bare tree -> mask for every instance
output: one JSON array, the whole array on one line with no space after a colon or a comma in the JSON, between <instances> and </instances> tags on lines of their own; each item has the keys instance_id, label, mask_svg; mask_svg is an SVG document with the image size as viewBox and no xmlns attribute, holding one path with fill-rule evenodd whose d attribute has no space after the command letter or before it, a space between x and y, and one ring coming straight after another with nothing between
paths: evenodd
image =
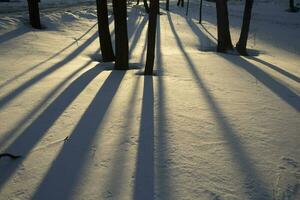
<instances>
[{"instance_id":1,"label":"bare tree","mask_svg":"<svg viewBox=\"0 0 300 200\"><path fill-rule=\"evenodd\" d=\"M299 10L299 8L295 6L294 0L289 0L289 10L287 11L292 12L298 12Z\"/></svg>"},{"instance_id":2,"label":"bare tree","mask_svg":"<svg viewBox=\"0 0 300 200\"><path fill-rule=\"evenodd\" d=\"M252 8L253 6L253 0L246 0L245 5L244 13L243 18L243 22L241 31L239 40L237 44L236 45L236 50L242 55L248 55L247 52L246 48L247 44L248 37L250 24Z\"/></svg>"},{"instance_id":3,"label":"bare tree","mask_svg":"<svg viewBox=\"0 0 300 200\"><path fill-rule=\"evenodd\" d=\"M169 0L166 0L166 10L169 11Z\"/></svg>"},{"instance_id":4,"label":"bare tree","mask_svg":"<svg viewBox=\"0 0 300 200\"><path fill-rule=\"evenodd\" d=\"M147 0L143 0L144 6L147 13L149 13L149 8Z\"/></svg>"},{"instance_id":5,"label":"bare tree","mask_svg":"<svg viewBox=\"0 0 300 200\"><path fill-rule=\"evenodd\" d=\"M40 17L39 8L39 0L27 0L28 4L29 16L30 21L30 25L34 28L41 29Z\"/></svg>"},{"instance_id":6,"label":"bare tree","mask_svg":"<svg viewBox=\"0 0 300 200\"><path fill-rule=\"evenodd\" d=\"M116 55L115 65L115 69L120 70L127 70L129 66L128 59L129 61L129 57L128 55L129 51L128 42L127 21L127 1L125 0L113 0L113 11L114 15L115 31L115 51Z\"/></svg>"},{"instance_id":7,"label":"bare tree","mask_svg":"<svg viewBox=\"0 0 300 200\"><path fill-rule=\"evenodd\" d=\"M228 15L227 0L216 0L217 18L218 39L218 41L217 52L225 52L228 50L232 50L233 48L233 47L230 34L229 23Z\"/></svg>"},{"instance_id":8,"label":"bare tree","mask_svg":"<svg viewBox=\"0 0 300 200\"><path fill-rule=\"evenodd\" d=\"M147 50L147 54L145 70L145 75L153 75L153 71L155 55L155 51L156 35L157 20L157 16L159 12L159 0L151 0L150 3L149 23L148 28L148 33Z\"/></svg>"},{"instance_id":9,"label":"bare tree","mask_svg":"<svg viewBox=\"0 0 300 200\"><path fill-rule=\"evenodd\" d=\"M114 61L115 59L111 39L109 27L108 16L107 4L107 0L96 0L97 9L98 25L98 29L100 45L102 56L103 61L106 62Z\"/></svg>"},{"instance_id":10,"label":"bare tree","mask_svg":"<svg viewBox=\"0 0 300 200\"><path fill-rule=\"evenodd\" d=\"M178 0L177 5L178 6L181 4L182 7L184 7L184 0Z\"/></svg>"}]
</instances>

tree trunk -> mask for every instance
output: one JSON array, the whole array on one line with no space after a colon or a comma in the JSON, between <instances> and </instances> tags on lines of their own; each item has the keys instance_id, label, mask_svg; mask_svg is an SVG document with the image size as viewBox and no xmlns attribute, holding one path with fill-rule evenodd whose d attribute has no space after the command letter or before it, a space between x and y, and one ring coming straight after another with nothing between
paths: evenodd
<instances>
[{"instance_id":1,"label":"tree trunk","mask_svg":"<svg viewBox=\"0 0 300 200\"><path fill-rule=\"evenodd\" d=\"M166 10L169 11L169 0L166 0Z\"/></svg>"},{"instance_id":2,"label":"tree trunk","mask_svg":"<svg viewBox=\"0 0 300 200\"><path fill-rule=\"evenodd\" d=\"M129 52L128 42L127 21L127 9L126 0L113 0L113 8L115 27L115 47L116 55L115 69L120 70L127 70L129 66L128 62L129 58L128 54Z\"/></svg>"},{"instance_id":3,"label":"tree trunk","mask_svg":"<svg viewBox=\"0 0 300 200\"><path fill-rule=\"evenodd\" d=\"M147 54L145 70L145 75L153 75L153 71L155 55L155 51L156 35L157 17L159 10L159 0L151 0L150 3L149 23L148 28L148 35L147 50Z\"/></svg>"},{"instance_id":4,"label":"tree trunk","mask_svg":"<svg viewBox=\"0 0 300 200\"><path fill-rule=\"evenodd\" d=\"M295 8L294 4L294 0L289 0L289 4L290 10L294 10Z\"/></svg>"},{"instance_id":5,"label":"tree trunk","mask_svg":"<svg viewBox=\"0 0 300 200\"><path fill-rule=\"evenodd\" d=\"M218 44L217 51L220 52L225 52L228 50L232 50L233 48L233 47L230 34L229 23L228 15L227 0L216 0L217 18L218 38Z\"/></svg>"},{"instance_id":6,"label":"tree trunk","mask_svg":"<svg viewBox=\"0 0 300 200\"><path fill-rule=\"evenodd\" d=\"M107 0L96 0L97 9L98 25L98 29L100 45L103 61L104 62L110 62L115 60L114 52L113 51L110 33L109 27L108 16L107 4Z\"/></svg>"},{"instance_id":7,"label":"tree trunk","mask_svg":"<svg viewBox=\"0 0 300 200\"><path fill-rule=\"evenodd\" d=\"M39 0L27 0L28 2L29 15L30 23L33 28L41 29L40 19L39 8L39 4L38 6Z\"/></svg>"},{"instance_id":8,"label":"tree trunk","mask_svg":"<svg viewBox=\"0 0 300 200\"><path fill-rule=\"evenodd\" d=\"M184 0L178 0L177 5L178 6L181 4L182 7L184 7Z\"/></svg>"},{"instance_id":9,"label":"tree trunk","mask_svg":"<svg viewBox=\"0 0 300 200\"><path fill-rule=\"evenodd\" d=\"M236 44L236 48L238 52L242 55L247 55L247 51L246 49L248 37L249 30L251 17L252 8L253 4L253 0L246 0L245 5L244 13L243 18L243 22L240 37L238 43Z\"/></svg>"},{"instance_id":10,"label":"tree trunk","mask_svg":"<svg viewBox=\"0 0 300 200\"><path fill-rule=\"evenodd\" d=\"M147 1L148 0L143 0L144 6L147 14L148 12L149 14L149 7Z\"/></svg>"}]
</instances>

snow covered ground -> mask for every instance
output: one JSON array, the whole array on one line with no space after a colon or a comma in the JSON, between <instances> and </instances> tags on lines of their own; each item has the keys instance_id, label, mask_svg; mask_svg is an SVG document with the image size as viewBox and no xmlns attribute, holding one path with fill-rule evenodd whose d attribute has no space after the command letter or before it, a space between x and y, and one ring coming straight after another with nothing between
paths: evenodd
<instances>
[{"instance_id":1,"label":"snow covered ground","mask_svg":"<svg viewBox=\"0 0 300 200\"><path fill-rule=\"evenodd\" d=\"M101 58L97 34L95 6L86 4L64 8L42 10L42 22L46 29L40 31L29 28L26 12L15 12L0 14L0 151L23 156L17 160L0 158L0 199L67 200L121 199L148 200L152 199L185 200L231 200L252 199L292 200L300 199L300 96L300 13L287 13L281 3L259 2L255 4L249 44L251 57L215 53L216 21L214 4L204 1L203 26L198 24L198 4L192 1L189 18L185 18L185 9L178 8L172 0L169 14L164 10L165 6L162 1L157 41L156 76L150 77L140 76L145 60L145 43L147 27L147 17L142 6L128 6L128 20L132 71L111 71L111 63L98 63ZM240 1L230 3L229 9L233 43L237 42L243 7ZM110 14L112 34L114 29Z\"/></svg>"}]
</instances>

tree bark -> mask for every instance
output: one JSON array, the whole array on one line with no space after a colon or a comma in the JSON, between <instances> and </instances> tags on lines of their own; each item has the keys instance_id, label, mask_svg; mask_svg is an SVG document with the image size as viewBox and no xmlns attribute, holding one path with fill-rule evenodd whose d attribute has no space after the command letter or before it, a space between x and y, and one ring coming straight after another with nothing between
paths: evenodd
<instances>
[{"instance_id":1,"label":"tree bark","mask_svg":"<svg viewBox=\"0 0 300 200\"><path fill-rule=\"evenodd\" d=\"M245 5L244 13L243 18L243 22L241 31L239 40L237 44L236 43L236 48L238 52L242 55L248 55L247 52L246 48L247 44L248 37L250 25L251 17L252 8L253 4L253 0L246 0Z\"/></svg>"},{"instance_id":2,"label":"tree bark","mask_svg":"<svg viewBox=\"0 0 300 200\"><path fill-rule=\"evenodd\" d=\"M295 8L294 4L294 0L289 0L289 4L290 10L294 10Z\"/></svg>"},{"instance_id":3,"label":"tree bark","mask_svg":"<svg viewBox=\"0 0 300 200\"><path fill-rule=\"evenodd\" d=\"M129 61L129 57L128 55L129 51L128 42L127 21L127 9L126 0L113 0L113 8L115 27L115 48L116 54L115 69L120 70L127 70L129 66L128 59Z\"/></svg>"},{"instance_id":4,"label":"tree bark","mask_svg":"<svg viewBox=\"0 0 300 200\"><path fill-rule=\"evenodd\" d=\"M40 17L39 8L39 4L38 6L39 0L26 0L28 1L29 17L30 21L30 25L34 28L41 29Z\"/></svg>"},{"instance_id":5,"label":"tree bark","mask_svg":"<svg viewBox=\"0 0 300 200\"><path fill-rule=\"evenodd\" d=\"M218 39L218 41L217 52L225 52L228 50L232 50L233 48L233 47L230 34L229 22L228 15L227 0L216 0L217 18Z\"/></svg>"},{"instance_id":6,"label":"tree bark","mask_svg":"<svg viewBox=\"0 0 300 200\"><path fill-rule=\"evenodd\" d=\"M111 39L109 27L108 16L107 4L107 0L96 0L97 9L98 25L98 29L100 45L102 56L104 62L110 62L115 60Z\"/></svg>"},{"instance_id":7,"label":"tree bark","mask_svg":"<svg viewBox=\"0 0 300 200\"><path fill-rule=\"evenodd\" d=\"M178 6L181 4L182 7L184 7L184 0L178 0L177 5Z\"/></svg>"},{"instance_id":8,"label":"tree bark","mask_svg":"<svg viewBox=\"0 0 300 200\"><path fill-rule=\"evenodd\" d=\"M145 75L153 75L153 71L155 55L155 51L156 35L157 17L159 10L159 0L151 0L150 3L149 23L148 28L148 33L147 50L147 54L145 70Z\"/></svg>"},{"instance_id":9,"label":"tree bark","mask_svg":"<svg viewBox=\"0 0 300 200\"><path fill-rule=\"evenodd\" d=\"M144 6L147 14L148 12L149 14L149 7L147 1L148 0L143 0Z\"/></svg>"},{"instance_id":10,"label":"tree bark","mask_svg":"<svg viewBox=\"0 0 300 200\"><path fill-rule=\"evenodd\" d=\"M169 11L169 0L166 0L166 10Z\"/></svg>"}]
</instances>

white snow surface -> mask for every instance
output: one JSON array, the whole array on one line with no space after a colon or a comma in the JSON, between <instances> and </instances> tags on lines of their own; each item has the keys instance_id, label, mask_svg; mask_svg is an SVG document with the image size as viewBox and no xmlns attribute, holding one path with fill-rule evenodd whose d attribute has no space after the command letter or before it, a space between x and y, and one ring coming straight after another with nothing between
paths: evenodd
<instances>
[{"instance_id":1,"label":"white snow surface","mask_svg":"<svg viewBox=\"0 0 300 200\"><path fill-rule=\"evenodd\" d=\"M29 27L26 11L0 14L0 153L10 153L23 156L18 159L0 158L0 200L7 200L92 200L96 199L137 200L269 200L300 200L300 56L300 13L288 13L286 4L267 1L258 1L254 4L248 47L251 56L245 57L229 54L216 53L216 16L214 3L204 1L203 26L198 23L198 1L191 1L189 15L185 16L185 8L176 7L176 1L171 1L170 12L165 11L165 4L161 1L161 13L158 22L155 68L156 76L141 76L145 64L147 23L148 19L142 6L128 5L128 29L130 41L130 71L111 71L113 63L102 63L97 30L95 5L84 4L41 10L41 20L46 29L36 30ZM233 42L237 43L243 11L243 1L229 2L230 22ZM114 37L113 18L110 5L111 32Z\"/></svg>"}]
</instances>

